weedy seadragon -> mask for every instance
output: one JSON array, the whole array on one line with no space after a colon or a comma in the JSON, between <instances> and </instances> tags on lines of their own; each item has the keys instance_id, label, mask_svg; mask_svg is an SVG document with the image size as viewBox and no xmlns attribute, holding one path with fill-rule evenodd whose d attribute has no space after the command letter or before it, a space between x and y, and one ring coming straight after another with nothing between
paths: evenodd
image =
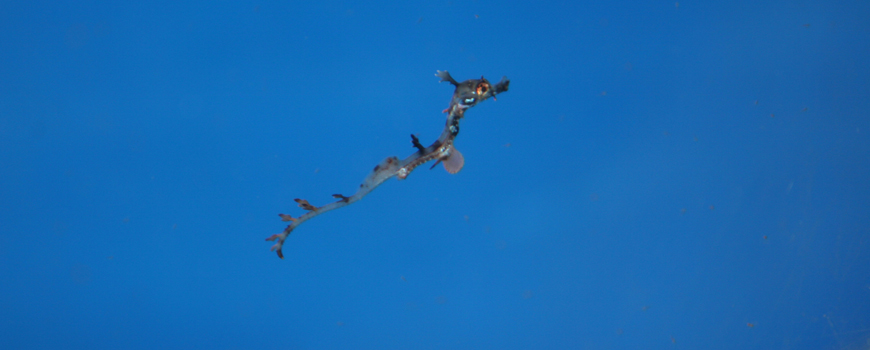
<instances>
[{"instance_id":1,"label":"weedy seadragon","mask_svg":"<svg viewBox=\"0 0 870 350\"><path fill-rule=\"evenodd\" d=\"M417 137L411 134L411 143L418 150L401 161L395 156L389 157L380 162L360 185L356 193L349 197L339 194L332 195L339 200L320 207L313 206L305 199L295 199L299 207L309 211L297 218L284 214L279 214L283 221L292 222L279 234L274 234L265 240L276 241L271 250L276 251L279 257L283 259L282 246L292 231L302 223L325 212L346 206L361 199L388 179L394 176L403 181L417 167L430 161L436 161L432 168L441 162L449 174L454 174L460 171L464 164L464 156L455 148L454 141L459 132L459 124L466 110L491 97L495 100L495 96L508 90L509 81L505 76L494 86L485 78L467 80L460 83L453 79L447 71L437 71L436 75L440 78L440 82L448 82L455 86L453 96L447 109L443 111L447 116L445 127L439 138L427 147L423 146Z\"/></svg>"}]
</instances>

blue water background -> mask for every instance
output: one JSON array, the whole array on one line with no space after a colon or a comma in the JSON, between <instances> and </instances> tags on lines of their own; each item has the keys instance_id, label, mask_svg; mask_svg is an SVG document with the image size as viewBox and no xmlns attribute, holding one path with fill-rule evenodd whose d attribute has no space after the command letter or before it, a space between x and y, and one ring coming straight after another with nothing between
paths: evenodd
<instances>
[{"instance_id":1,"label":"blue water background","mask_svg":"<svg viewBox=\"0 0 870 350\"><path fill-rule=\"evenodd\" d=\"M0 3L0 349L868 349L870 340L870 4L862 1L620 1L556 2L439 1L429 2L323 1L312 4L279 1L197 2L7 1ZM511 90L468 111L456 144L467 162L459 174L421 168L402 181L390 180L357 204L315 218L299 227L287 241L282 261L263 239L284 229L278 213L302 215L293 198L323 206L333 193L352 194L374 165L386 157L412 154L409 133L428 145L441 132L452 87L434 77L435 70L449 70L457 79L510 77Z\"/></svg>"}]
</instances>

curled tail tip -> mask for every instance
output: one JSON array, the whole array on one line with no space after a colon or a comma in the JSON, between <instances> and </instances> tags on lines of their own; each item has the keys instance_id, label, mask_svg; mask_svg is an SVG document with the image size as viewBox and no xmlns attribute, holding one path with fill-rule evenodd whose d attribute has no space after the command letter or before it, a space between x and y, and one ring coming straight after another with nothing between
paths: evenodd
<instances>
[{"instance_id":1,"label":"curled tail tip","mask_svg":"<svg viewBox=\"0 0 870 350\"><path fill-rule=\"evenodd\" d=\"M284 259L284 257L282 251L282 244L280 243L276 243L273 247L272 245L271 251L275 251L277 254L279 258Z\"/></svg>"}]
</instances>

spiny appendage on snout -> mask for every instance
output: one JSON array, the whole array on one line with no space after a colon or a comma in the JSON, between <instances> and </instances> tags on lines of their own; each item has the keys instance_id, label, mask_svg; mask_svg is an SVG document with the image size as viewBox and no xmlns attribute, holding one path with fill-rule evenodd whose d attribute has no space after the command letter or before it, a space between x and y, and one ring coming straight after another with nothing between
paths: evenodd
<instances>
[{"instance_id":1,"label":"spiny appendage on snout","mask_svg":"<svg viewBox=\"0 0 870 350\"><path fill-rule=\"evenodd\" d=\"M455 86L458 86L459 84L456 80L452 78L448 71L443 71L437 70L435 75L442 79L438 82L449 82Z\"/></svg>"}]
</instances>

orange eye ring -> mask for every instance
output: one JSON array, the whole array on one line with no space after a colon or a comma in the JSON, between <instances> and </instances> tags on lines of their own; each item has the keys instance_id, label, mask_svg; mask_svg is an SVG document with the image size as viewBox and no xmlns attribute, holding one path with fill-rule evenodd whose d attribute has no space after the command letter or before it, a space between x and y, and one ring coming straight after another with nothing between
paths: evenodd
<instances>
[{"instance_id":1,"label":"orange eye ring","mask_svg":"<svg viewBox=\"0 0 870 350\"><path fill-rule=\"evenodd\" d=\"M478 96L482 96L488 92L488 91L491 87L489 83L485 82L482 82L478 84L476 91L478 95Z\"/></svg>"}]
</instances>

